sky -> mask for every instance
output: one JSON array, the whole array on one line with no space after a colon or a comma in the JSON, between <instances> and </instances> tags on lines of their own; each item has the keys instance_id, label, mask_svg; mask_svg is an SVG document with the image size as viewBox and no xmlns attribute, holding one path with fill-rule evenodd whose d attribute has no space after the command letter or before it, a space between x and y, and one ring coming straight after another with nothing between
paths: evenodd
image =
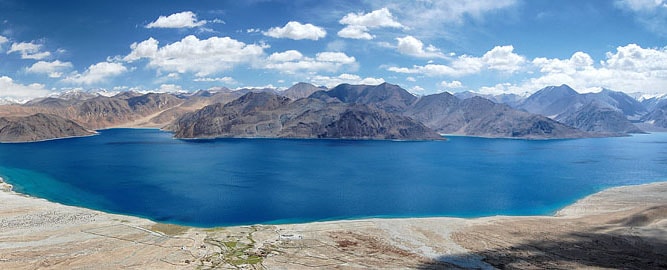
<instances>
[{"instance_id":1,"label":"sky","mask_svg":"<svg viewBox=\"0 0 667 270\"><path fill-rule=\"evenodd\" d=\"M473 91L488 94L514 93L521 94L531 93L547 86L567 84L580 92L594 92L604 88L631 93L667 94L667 0L493 0L337 1L279 0L226 1L222 0L68 1L0 0L0 98L19 101L71 90L142 91L192 91L222 87L232 88L265 87L286 88L298 82L304 82L331 87L344 83L372 85L387 82L398 85L419 96L441 92Z\"/></svg>"}]
</instances>

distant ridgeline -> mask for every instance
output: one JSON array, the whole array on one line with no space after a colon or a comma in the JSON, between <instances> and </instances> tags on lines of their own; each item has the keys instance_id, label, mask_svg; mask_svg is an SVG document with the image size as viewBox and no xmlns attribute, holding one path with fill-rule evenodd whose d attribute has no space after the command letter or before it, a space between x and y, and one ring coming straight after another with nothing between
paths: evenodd
<instances>
[{"instance_id":1,"label":"distant ridgeline","mask_svg":"<svg viewBox=\"0 0 667 270\"><path fill-rule=\"evenodd\" d=\"M178 138L260 137L265 138L321 138L427 140L442 139L439 134L452 134L499 138L545 139L618 136L667 128L667 98L656 97L639 101L623 93L604 89L600 93L579 94L567 85L547 87L528 97L508 94L493 96L467 92L452 94L442 93L418 97L398 86L386 83L375 86L342 84L330 89L305 83L299 83L283 91L269 88L231 90L226 88L185 94L124 92L110 97L86 92L69 92L60 96L36 99L24 104L0 105L0 142L32 141L94 134L90 130L115 127L154 127L169 130Z\"/></svg>"}]
</instances>

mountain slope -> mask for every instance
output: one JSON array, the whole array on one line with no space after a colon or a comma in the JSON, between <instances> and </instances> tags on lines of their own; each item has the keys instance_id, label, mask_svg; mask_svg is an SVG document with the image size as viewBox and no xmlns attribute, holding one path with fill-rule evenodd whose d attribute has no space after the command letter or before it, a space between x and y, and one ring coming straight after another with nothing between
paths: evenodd
<instances>
[{"instance_id":1,"label":"mountain slope","mask_svg":"<svg viewBox=\"0 0 667 270\"><path fill-rule=\"evenodd\" d=\"M319 99L307 98L293 101L288 98L269 93L248 93L240 98L227 104L216 104L207 106L193 113L186 114L167 128L178 138L254 137L307 138L340 138L363 139L442 139L439 135L422 124L411 119L393 114L361 104L351 105L339 103L328 103Z\"/></svg>"},{"instance_id":2,"label":"mountain slope","mask_svg":"<svg viewBox=\"0 0 667 270\"><path fill-rule=\"evenodd\" d=\"M60 138L79 136L87 136L95 133L86 129L74 122L55 115L43 114L39 113L30 116L16 117L0 117L0 142L29 142Z\"/></svg>"},{"instance_id":3,"label":"mountain slope","mask_svg":"<svg viewBox=\"0 0 667 270\"><path fill-rule=\"evenodd\" d=\"M590 132L603 133L613 135L620 135L630 133L643 133L643 131L638 128L629 121L621 111L615 108L599 102L593 101L585 105L575 112L569 115L562 122L584 131Z\"/></svg>"},{"instance_id":4,"label":"mountain slope","mask_svg":"<svg viewBox=\"0 0 667 270\"><path fill-rule=\"evenodd\" d=\"M300 82L283 91L280 92L280 94L294 100L302 98L305 98L318 91L324 91L328 90L324 87L318 87L311 84L307 83Z\"/></svg>"},{"instance_id":5,"label":"mountain slope","mask_svg":"<svg viewBox=\"0 0 667 270\"><path fill-rule=\"evenodd\" d=\"M571 138L586 137L590 135L543 116L516 110L504 104L497 104L489 100L479 97L460 100L448 93L442 93L424 97L417 102L406 114L424 123L438 132L443 133L490 137L522 138L533 139L560 138Z\"/></svg>"},{"instance_id":6,"label":"mountain slope","mask_svg":"<svg viewBox=\"0 0 667 270\"><path fill-rule=\"evenodd\" d=\"M376 86L341 84L327 91L317 91L309 97L324 100L336 99L339 101L345 103L368 104L372 104L377 107L391 113L399 113L404 111L418 99L400 86L384 83Z\"/></svg>"},{"instance_id":7,"label":"mountain slope","mask_svg":"<svg viewBox=\"0 0 667 270\"><path fill-rule=\"evenodd\" d=\"M667 128L667 101L666 103L662 103L661 105L655 107L651 112L644 116L641 120L648 123L660 128Z\"/></svg>"},{"instance_id":8,"label":"mountain slope","mask_svg":"<svg viewBox=\"0 0 667 270\"><path fill-rule=\"evenodd\" d=\"M525 110L529 112L543 115L567 124L572 125L584 131L607 134L621 134L641 132L638 128L631 123L629 119L637 120L646 113L645 107L638 101L624 93L605 89L597 93L580 94L566 85L547 87L538 91L519 104L517 108Z\"/></svg>"}]
</instances>

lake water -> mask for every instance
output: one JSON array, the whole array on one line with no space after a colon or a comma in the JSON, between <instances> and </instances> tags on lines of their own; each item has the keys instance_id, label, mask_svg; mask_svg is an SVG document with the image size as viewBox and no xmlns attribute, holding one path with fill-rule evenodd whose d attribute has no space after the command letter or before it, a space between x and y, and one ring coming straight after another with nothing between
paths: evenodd
<instances>
[{"instance_id":1,"label":"lake water","mask_svg":"<svg viewBox=\"0 0 667 270\"><path fill-rule=\"evenodd\" d=\"M99 136L20 144L0 144L0 176L15 186L16 191L62 203L106 211L145 217L158 221L205 227L262 223L284 223L372 217L391 217L519 215L550 214L562 207L606 187L644 183L667 180L667 132L618 138L535 141L462 137L450 137L448 141L410 142L382 141L270 139L227 139L187 141L173 139L170 133L149 129L111 129L101 131Z\"/></svg>"}]
</instances>

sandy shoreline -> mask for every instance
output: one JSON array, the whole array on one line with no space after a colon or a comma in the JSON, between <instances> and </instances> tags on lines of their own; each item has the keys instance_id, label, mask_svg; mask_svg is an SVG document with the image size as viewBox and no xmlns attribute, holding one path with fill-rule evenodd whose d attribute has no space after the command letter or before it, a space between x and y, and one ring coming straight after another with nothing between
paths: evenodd
<instances>
[{"instance_id":1,"label":"sandy shoreline","mask_svg":"<svg viewBox=\"0 0 667 270\"><path fill-rule=\"evenodd\" d=\"M420 269L457 268L606 268L657 269L667 267L667 181L643 185L612 188L587 197L561 210L554 216L538 216L524 217L498 216L472 219L442 218L375 219L278 225L261 225L203 229L160 224L141 218L112 214L59 204L13 192L7 184L0 185L0 269L192 269L196 268L295 269L330 268L416 268Z\"/></svg>"}]
</instances>

